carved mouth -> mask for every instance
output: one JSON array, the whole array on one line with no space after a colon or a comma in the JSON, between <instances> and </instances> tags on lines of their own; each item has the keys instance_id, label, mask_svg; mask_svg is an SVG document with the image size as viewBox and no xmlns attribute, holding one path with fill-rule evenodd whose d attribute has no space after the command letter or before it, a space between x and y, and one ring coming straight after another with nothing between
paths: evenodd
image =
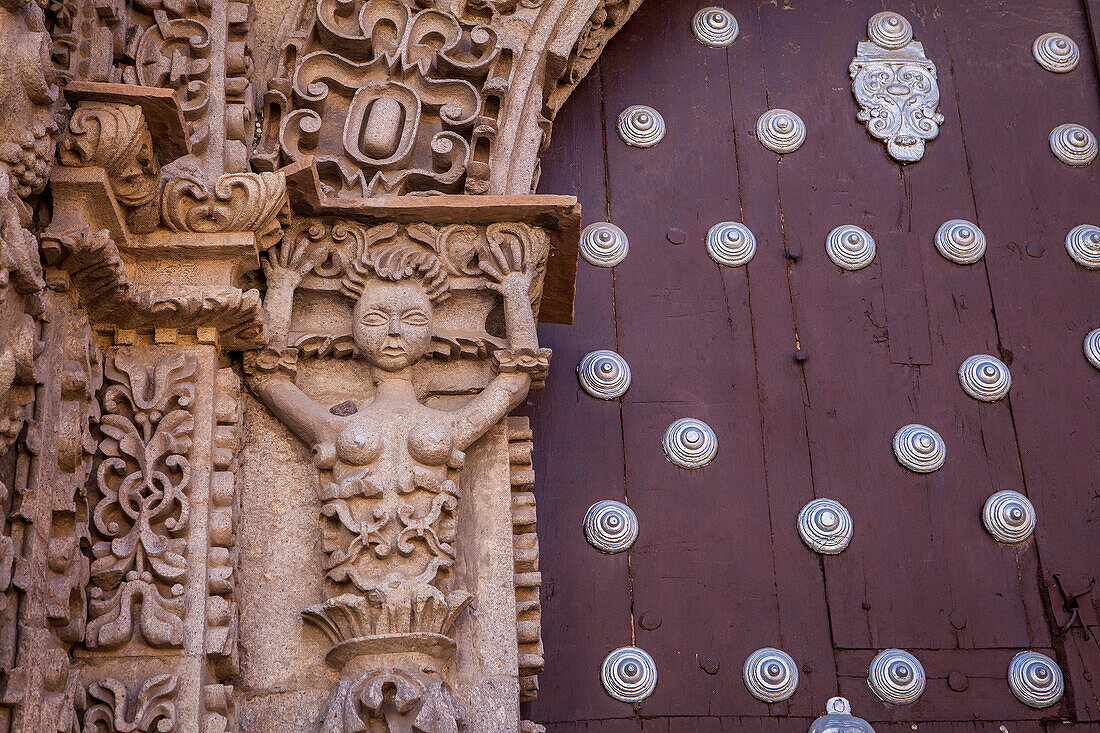
<instances>
[{"instance_id":1,"label":"carved mouth","mask_svg":"<svg viewBox=\"0 0 1100 733\"><path fill-rule=\"evenodd\" d=\"M387 346L382 348L381 352L384 356L395 357L405 356L405 350L403 347L395 346Z\"/></svg>"}]
</instances>

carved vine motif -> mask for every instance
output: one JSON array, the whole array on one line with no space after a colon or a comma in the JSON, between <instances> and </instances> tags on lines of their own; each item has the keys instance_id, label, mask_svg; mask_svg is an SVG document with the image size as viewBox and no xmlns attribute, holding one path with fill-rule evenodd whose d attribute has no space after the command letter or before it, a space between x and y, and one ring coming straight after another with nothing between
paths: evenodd
<instances>
[{"instance_id":1,"label":"carved vine motif","mask_svg":"<svg viewBox=\"0 0 1100 733\"><path fill-rule=\"evenodd\" d=\"M178 681L175 675L163 674L146 679L137 690L128 689L125 683L113 678L104 679L90 685L87 691L88 706L84 714L83 733L138 733L175 730L177 712L176 699L178 692Z\"/></svg>"},{"instance_id":2,"label":"carved vine motif","mask_svg":"<svg viewBox=\"0 0 1100 733\"><path fill-rule=\"evenodd\" d=\"M869 134L885 143L890 156L901 163L917 162L923 157L926 141L936 138L944 118L938 111L939 97L936 66L925 55L923 45L913 39L912 27L906 19L895 13L885 12L874 15L869 23L869 41L860 42L849 69L852 80L852 91L861 107L856 119L866 125Z\"/></svg>"},{"instance_id":3,"label":"carved vine motif","mask_svg":"<svg viewBox=\"0 0 1100 733\"><path fill-rule=\"evenodd\" d=\"M86 630L89 648L116 648L130 641L136 627L147 644L158 647L182 645L184 605L181 596L188 569L185 553L191 506L187 492L191 471L187 456L192 446L195 359L178 355L166 356L149 369L134 357L118 355L106 362L105 374L108 385L102 397L104 413L101 419L102 440L99 449L103 457L95 478L101 497L94 510L93 521L97 542L93 545L91 619Z\"/></svg>"},{"instance_id":4,"label":"carved vine motif","mask_svg":"<svg viewBox=\"0 0 1100 733\"><path fill-rule=\"evenodd\" d=\"M511 51L500 44L496 31L488 26L461 20L441 10L412 8L398 0L320 0L314 17L295 48L299 54L287 76L270 82L264 134L258 161L270 167L315 155L322 182L334 195L351 197L415 193L485 193L488 189L489 163L501 106L511 77Z\"/></svg>"}]
</instances>

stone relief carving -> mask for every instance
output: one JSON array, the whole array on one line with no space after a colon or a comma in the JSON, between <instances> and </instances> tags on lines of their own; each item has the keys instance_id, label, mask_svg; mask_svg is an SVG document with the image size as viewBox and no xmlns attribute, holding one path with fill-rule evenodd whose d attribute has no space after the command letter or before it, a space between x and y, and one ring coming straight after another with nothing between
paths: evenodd
<instances>
[{"instance_id":1,"label":"stone relief carving","mask_svg":"<svg viewBox=\"0 0 1100 733\"><path fill-rule=\"evenodd\" d=\"M98 450L103 457L96 472L96 486L101 495L93 514L94 534L91 595L87 642L89 648L116 648L128 642L137 630L148 645L158 647L183 645L183 584L188 572L185 535L189 527L191 508L188 492L192 468L188 459L195 424L191 409L195 399L195 361L180 355L165 357L150 369L133 358L119 355L107 360L105 367L106 388L102 400L104 412L99 423L103 436Z\"/></svg>"},{"instance_id":2,"label":"stone relief carving","mask_svg":"<svg viewBox=\"0 0 1100 733\"><path fill-rule=\"evenodd\" d=\"M177 722L175 697L178 691L178 680L175 675L163 674L146 679L136 691L132 691L120 680L109 678L93 683L87 691L88 706L84 713L83 733L104 733L173 730Z\"/></svg>"},{"instance_id":3,"label":"stone relief carving","mask_svg":"<svg viewBox=\"0 0 1100 733\"><path fill-rule=\"evenodd\" d=\"M461 502L458 481L468 448L519 403L531 385L531 375L546 370L550 350L537 348L532 301L533 284L547 254L547 242L529 226L496 224L439 230L425 225L359 227L336 224L326 230L345 246L335 251L309 245L309 238L289 239L268 253L264 266L269 288L265 300L269 345L246 359L250 388L300 438L312 447L321 505L324 570L337 591L323 603L305 609L302 614L326 634L332 645L327 659L343 673L321 726L324 731L355 731L382 724L393 731L401 718L426 731L457 730L466 713L440 676L456 649L451 629L472 597L455 579L457 517ZM304 276L319 265L321 274L338 280L340 292L352 300L352 349L369 364L377 392L370 404L331 411L313 401L292 380L297 352L287 345L294 294ZM430 408L417 398L412 374L431 350L435 309L461 287L498 293L503 305L504 344L492 353L498 375L463 407L452 411Z\"/></svg>"},{"instance_id":4,"label":"stone relief carving","mask_svg":"<svg viewBox=\"0 0 1100 733\"><path fill-rule=\"evenodd\" d=\"M894 12L884 12L873 15L868 24L868 40L858 43L856 55L849 67L853 93L861 107L856 119L865 124L870 135L884 142L891 157L903 164L917 162L923 157L926 141L935 139L945 118L938 112L939 96L936 65L925 56L923 45L914 39L912 26L907 19Z\"/></svg>"},{"instance_id":5,"label":"stone relief carving","mask_svg":"<svg viewBox=\"0 0 1100 733\"><path fill-rule=\"evenodd\" d=\"M511 76L512 50L501 46L495 29L433 8L417 9L398 1L356 2L319 2L283 76L270 82L259 160L269 167L315 155L323 184L335 196L352 197L423 192L487 193L489 166L501 106ZM499 3L489 6L499 13Z\"/></svg>"}]
</instances>

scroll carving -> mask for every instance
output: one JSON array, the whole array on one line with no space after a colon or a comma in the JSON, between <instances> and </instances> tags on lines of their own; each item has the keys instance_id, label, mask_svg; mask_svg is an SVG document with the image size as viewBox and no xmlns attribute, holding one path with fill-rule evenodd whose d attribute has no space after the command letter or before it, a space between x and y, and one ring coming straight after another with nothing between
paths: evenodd
<instances>
[{"instance_id":1,"label":"scroll carving","mask_svg":"<svg viewBox=\"0 0 1100 733\"><path fill-rule=\"evenodd\" d=\"M265 251L282 237L283 225L288 222L290 214L285 178L282 173L238 173L223 175L209 188L204 181L192 176L182 176L168 181L163 192L163 215L166 226L176 232L212 232L245 231L254 232L260 249Z\"/></svg>"},{"instance_id":2,"label":"scroll carving","mask_svg":"<svg viewBox=\"0 0 1100 733\"><path fill-rule=\"evenodd\" d=\"M256 165L273 167L315 155L322 182L335 196L352 197L415 193L485 193L500 109L511 77L513 51L500 45L496 29L476 21L461 19L440 10L412 8L399 0L338 2L326 0L316 4L316 12L294 47L295 55L286 65L285 75L270 82L264 132Z\"/></svg>"},{"instance_id":3,"label":"scroll carving","mask_svg":"<svg viewBox=\"0 0 1100 733\"><path fill-rule=\"evenodd\" d=\"M105 169L115 197L129 210L127 220L129 227L136 232L149 232L157 225L159 216L160 166L153 152L152 139L141 106L107 103L86 102L78 105L70 120L67 133L63 136L58 158L62 164L73 167L97 166Z\"/></svg>"},{"instance_id":4,"label":"scroll carving","mask_svg":"<svg viewBox=\"0 0 1100 733\"><path fill-rule=\"evenodd\" d=\"M131 733L175 730L177 719L176 699L178 692L178 681L175 675L163 674L146 679L137 690L129 689L124 682L111 677L92 683L87 690L88 706L84 713L82 733Z\"/></svg>"},{"instance_id":5,"label":"scroll carving","mask_svg":"<svg viewBox=\"0 0 1100 733\"><path fill-rule=\"evenodd\" d=\"M183 584L187 579L186 541L191 509L188 496L191 468L188 458L193 439L194 421L191 411L195 396L195 360L178 354L163 358L150 369L133 357L117 355L106 364L100 451L103 457L96 472L96 485L101 496L92 516L97 541L92 545L92 587L87 638L89 648L116 648L130 641L136 629L147 644L156 648L183 645Z\"/></svg>"}]
</instances>

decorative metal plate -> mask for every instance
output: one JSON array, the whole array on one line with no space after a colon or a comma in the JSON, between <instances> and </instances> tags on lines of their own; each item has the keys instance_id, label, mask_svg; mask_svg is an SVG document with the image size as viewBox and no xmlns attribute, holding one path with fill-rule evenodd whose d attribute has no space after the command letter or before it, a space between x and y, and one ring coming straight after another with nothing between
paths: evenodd
<instances>
[{"instance_id":1,"label":"decorative metal plate","mask_svg":"<svg viewBox=\"0 0 1100 733\"><path fill-rule=\"evenodd\" d=\"M958 373L961 385L965 392L976 400L988 402L994 402L1004 397L1008 392L1011 386L1011 374L1007 366L1000 360L990 355L979 354L967 358L960 367Z\"/></svg>"},{"instance_id":2,"label":"decorative metal plate","mask_svg":"<svg viewBox=\"0 0 1100 733\"><path fill-rule=\"evenodd\" d=\"M597 350L586 355L577 367L578 379L583 389L590 395L599 399L610 400L620 397L628 390L631 382L631 371L625 359L612 350Z\"/></svg>"},{"instance_id":3,"label":"decorative metal plate","mask_svg":"<svg viewBox=\"0 0 1100 733\"><path fill-rule=\"evenodd\" d=\"M744 224L736 222L722 222L713 226L708 232L706 242L706 248L711 258L720 265L731 267L737 267L747 264L755 254L757 247L755 236Z\"/></svg>"},{"instance_id":4,"label":"decorative metal plate","mask_svg":"<svg viewBox=\"0 0 1100 733\"><path fill-rule=\"evenodd\" d=\"M846 270L855 271L870 265L876 254L876 245L872 236L865 230L855 225L842 225L832 230L827 238L825 248L830 259L838 266Z\"/></svg>"},{"instance_id":5,"label":"decorative metal plate","mask_svg":"<svg viewBox=\"0 0 1100 733\"><path fill-rule=\"evenodd\" d=\"M1100 369L1100 327L1089 332L1084 339L1083 347L1084 353L1087 359L1095 368Z\"/></svg>"},{"instance_id":6,"label":"decorative metal plate","mask_svg":"<svg viewBox=\"0 0 1100 733\"><path fill-rule=\"evenodd\" d=\"M1061 33L1051 32L1040 35L1034 42L1032 48L1032 54L1037 63L1048 71L1056 73L1068 73L1076 68L1080 60L1080 52L1076 43L1069 37Z\"/></svg>"},{"instance_id":7,"label":"decorative metal plate","mask_svg":"<svg viewBox=\"0 0 1100 733\"><path fill-rule=\"evenodd\" d=\"M611 500L602 500L592 505L585 515L583 524L585 536L589 544L601 552L608 554L617 554L628 550L636 541L639 530L639 524L635 513L626 505L620 502Z\"/></svg>"},{"instance_id":8,"label":"decorative metal plate","mask_svg":"<svg viewBox=\"0 0 1100 733\"><path fill-rule=\"evenodd\" d=\"M1088 224L1082 224L1072 229L1066 236L1065 245L1068 254L1077 263L1089 269L1100 269L1100 226Z\"/></svg>"},{"instance_id":9,"label":"decorative metal plate","mask_svg":"<svg viewBox=\"0 0 1100 733\"><path fill-rule=\"evenodd\" d=\"M875 733L873 727L866 721L851 714L851 706L848 700L842 697L835 697L828 700L826 706L826 714L816 719L809 728L808 733Z\"/></svg>"},{"instance_id":10,"label":"decorative metal plate","mask_svg":"<svg viewBox=\"0 0 1100 733\"><path fill-rule=\"evenodd\" d=\"M1036 513L1032 504L1023 494L1010 490L1004 490L995 493L989 497L984 505L982 514L984 526L994 539L1001 543L1012 544L1026 541L1032 534L1036 524Z\"/></svg>"},{"instance_id":11,"label":"decorative metal plate","mask_svg":"<svg viewBox=\"0 0 1100 733\"><path fill-rule=\"evenodd\" d=\"M610 653L603 662L601 672L601 680L606 692L614 699L629 703L641 702L651 695L657 685L657 669L653 658L641 648L629 646L617 649Z\"/></svg>"},{"instance_id":12,"label":"decorative metal plate","mask_svg":"<svg viewBox=\"0 0 1100 733\"><path fill-rule=\"evenodd\" d=\"M1022 651L1015 656L1010 663L1007 675L1008 683L1013 694L1024 704L1034 708L1048 708L1060 700L1064 692L1063 674L1055 661L1044 655L1033 651Z\"/></svg>"},{"instance_id":13,"label":"decorative metal plate","mask_svg":"<svg viewBox=\"0 0 1100 733\"><path fill-rule=\"evenodd\" d=\"M789 109L770 109L758 118L756 129L758 141L768 149L780 154L790 153L798 149L805 142L806 132L805 124L799 116Z\"/></svg>"},{"instance_id":14,"label":"decorative metal plate","mask_svg":"<svg viewBox=\"0 0 1100 733\"><path fill-rule=\"evenodd\" d=\"M612 267L617 265L625 259L629 251L629 244L627 236L624 231L615 225L607 222L589 224L581 233L579 248L581 256L590 264L600 267Z\"/></svg>"},{"instance_id":15,"label":"decorative metal plate","mask_svg":"<svg viewBox=\"0 0 1100 733\"><path fill-rule=\"evenodd\" d=\"M984 254L986 247L986 237L979 227L973 223L962 219L954 219L943 223L935 235L935 244L937 249L943 257L958 264L972 264L980 259Z\"/></svg>"},{"instance_id":16,"label":"decorative metal plate","mask_svg":"<svg viewBox=\"0 0 1100 733\"><path fill-rule=\"evenodd\" d=\"M627 145L640 148L649 148L659 143L664 136L666 131L665 123L662 116L653 108L645 105L634 105L627 108L619 115L617 123L617 130L620 137Z\"/></svg>"},{"instance_id":17,"label":"decorative metal plate","mask_svg":"<svg viewBox=\"0 0 1100 733\"><path fill-rule=\"evenodd\" d=\"M850 514L841 503L831 499L819 498L808 503L801 509L797 522L799 534L806 545L816 553L834 555L842 552L848 547L853 535L853 523Z\"/></svg>"},{"instance_id":18,"label":"decorative metal plate","mask_svg":"<svg viewBox=\"0 0 1100 733\"><path fill-rule=\"evenodd\" d=\"M744 663L743 670L744 683L751 694L756 698L765 702L774 703L789 699L795 693L799 680L798 669L792 657L783 651L775 648L762 648L751 654Z\"/></svg>"},{"instance_id":19,"label":"decorative metal plate","mask_svg":"<svg viewBox=\"0 0 1100 733\"><path fill-rule=\"evenodd\" d=\"M1078 167L1088 165L1096 159L1098 151L1098 144L1096 136L1089 130L1081 125L1073 123L1067 123L1054 128L1050 134L1049 141L1052 152L1059 160L1068 165Z\"/></svg>"},{"instance_id":20,"label":"decorative metal plate","mask_svg":"<svg viewBox=\"0 0 1100 733\"><path fill-rule=\"evenodd\" d=\"M924 691L926 683L926 676L923 667L914 655L901 649L887 649L875 656L868 670L868 683L874 693L885 703L897 705L907 705L916 701Z\"/></svg>"},{"instance_id":21,"label":"decorative metal plate","mask_svg":"<svg viewBox=\"0 0 1100 733\"><path fill-rule=\"evenodd\" d=\"M912 26L906 18L894 12L879 12L868 21L868 41L858 42L856 55L849 66L853 93L861 107L856 119L866 125L869 135L885 143L889 156L904 164L918 161L923 157L926 141L936 138L944 118L937 110L939 99L936 66L926 57L922 43L914 40Z\"/></svg>"},{"instance_id":22,"label":"decorative metal plate","mask_svg":"<svg viewBox=\"0 0 1100 733\"><path fill-rule=\"evenodd\" d=\"M712 48L725 48L731 45L737 37L739 32L739 27L736 19L730 11L719 7L707 7L697 12L692 21L692 32L697 41L705 46Z\"/></svg>"},{"instance_id":23,"label":"decorative metal plate","mask_svg":"<svg viewBox=\"0 0 1100 733\"><path fill-rule=\"evenodd\" d=\"M663 441L663 450L669 461L683 469L699 469L710 463L717 453L718 445L716 434L705 422L694 418L681 418L672 423L666 431Z\"/></svg>"},{"instance_id":24,"label":"decorative metal plate","mask_svg":"<svg viewBox=\"0 0 1100 733\"><path fill-rule=\"evenodd\" d=\"M946 456L945 443L937 432L926 426L918 424L909 424L898 430L893 441L894 453L899 463L910 470L919 473L931 473L942 467Z\"/></svg>"}]
</instances>

